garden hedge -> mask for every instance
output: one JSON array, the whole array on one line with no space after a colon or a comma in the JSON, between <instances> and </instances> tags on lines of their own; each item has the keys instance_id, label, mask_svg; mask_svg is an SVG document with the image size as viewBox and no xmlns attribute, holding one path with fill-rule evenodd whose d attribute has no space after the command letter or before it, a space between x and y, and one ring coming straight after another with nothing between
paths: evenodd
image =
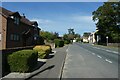
<instances>
[{"instance_id":1,"label":"garden hedge","mask_svg":"<svg viewBox=\"0 0 120 80\"><path fill-rule=\"evenodd\" d=\"M45 58L48 54L52 52L51 46L47 45L38 45L36 46L32 49L38 52L38 57L42 59Z\"/></svg>"},{"instance_id":2,"label":"garden hedge","mask_svg":"<svg viewBox=\"0 0 120 80\"><path fill-rule=\"evenodd\" d=\"M63 47L64 45L64 41L59 39L55 39L54 41L55 43L55 47Z\"/></svg>"},{"instance_id":3,"label":"garden hedge","mask_svg":"<svg viewBox=\"0 0 120 80\"><path fill-rule=\"evenodd\" d=\"M10 66L11 73L12 72L29 72L36 66L34 65L38 65L37 64L38 53L36 51L30 50L19 50L21 51L14 52L8 56L8 63Z\"/></svg>"},{"instance_id":4,"label":"garden hedge","mask_svg":"<svg viewBox=\"0 0 120 80\"><path fill-rule=\"evenodd\" d=\"M64 40L64 44L70 44L70 40Z\"/></svg>"}]
</instances>

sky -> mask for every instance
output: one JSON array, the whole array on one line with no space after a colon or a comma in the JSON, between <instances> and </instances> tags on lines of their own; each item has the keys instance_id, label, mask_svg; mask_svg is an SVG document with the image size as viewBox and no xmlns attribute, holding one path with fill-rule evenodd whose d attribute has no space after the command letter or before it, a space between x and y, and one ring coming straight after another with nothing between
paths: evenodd
<instances>
[{"instance_id":1,"label":"sky","mask_svg":"<svg viewBox=\"0 0 120 80\"><path fill-rule=\"evenodd\" d=\"M26 17L27 18L32 21L37 21L39 25L40 28L45 31L53 32L57 32L61 35L68 33L68 29L71 28L73 28L76 34L77 33L82 35L85 32L92 32L96 30L95 22L93 22L92 17L92 12L96 10L99 6L103 5L103 2L2 2L2 7L3 7L14 12L18 11L21 15L24 13Z\"/></svg>"}]
</instances>

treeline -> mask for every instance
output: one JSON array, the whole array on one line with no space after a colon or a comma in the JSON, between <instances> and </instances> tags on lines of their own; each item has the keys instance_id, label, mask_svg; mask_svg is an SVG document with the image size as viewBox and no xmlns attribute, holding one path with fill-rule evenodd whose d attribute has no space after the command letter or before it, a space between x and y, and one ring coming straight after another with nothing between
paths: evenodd
<instances>
[{"instance_id":1,"label":"treeline","mask_svg":"<svg viewBox=\"0 0 120 80\"><path fill-rule=\"evenodd\" d=\"M73 42L73 40L76 40L76 42L81 41L81 36L79 34L64 34L63 36L59 36L59 33L57 32L42 31L40 32L40 37L41 37L41 39L42 40L41 43L44 43L45 44L45 43L56 43L57 45L59 45L59 46L63 46L63 44L69 44ZM44 43L44 42L46 42Z\"/></svg>"}]
</instances>

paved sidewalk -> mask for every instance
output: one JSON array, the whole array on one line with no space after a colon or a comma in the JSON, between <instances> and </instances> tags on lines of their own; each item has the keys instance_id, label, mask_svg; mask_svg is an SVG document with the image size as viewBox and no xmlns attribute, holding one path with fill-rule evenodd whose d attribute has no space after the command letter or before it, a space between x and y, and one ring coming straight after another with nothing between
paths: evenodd
<instances>
[{"instance_id":1,"label":"paved sidewalk","mask_svg":"<svg viewBox=\"0 0 120 80\"><path fill-rule=\"evenodd\" d=\"M48 60L47 60L46 64L42 67L40 68L40 72L36 74L36 75L32 77L32 79L39 78L60 78L61 76L62 70L65 60L66 56L66 52L67 46L64 46L66 47L54 49L52 50L56 52L53 58L52 58Z\"/></svg>"},{"instance_id":2,"label":"paved sidewalk","mask_svg":"<svg viewBox=\"0 0 120 80\"><path fill-rule=\"evenodd\" d=\"M14 78L16 80L18 80L17 78L19 78L19 80L25 80L26 78L28 80L36 78L60 78L61 76L62 70L66 56L66 52L67 46L65 46L61 48L57 48L53 49L53 52L55 53L50 54L49 58L47 59L38 59L39 66L38 64L37 68L38 66L37 70L33 71L35 72L29 73L11 73L4 77L3 80L10 79L8 80L12 80Z\"/></svg>"}]
</instances>

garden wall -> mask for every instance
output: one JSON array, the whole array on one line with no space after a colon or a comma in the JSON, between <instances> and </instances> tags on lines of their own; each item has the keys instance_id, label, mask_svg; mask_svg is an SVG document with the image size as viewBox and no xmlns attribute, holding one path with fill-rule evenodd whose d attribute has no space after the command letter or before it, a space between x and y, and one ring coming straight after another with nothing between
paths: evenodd
<instances>
[{"instance_id":1,"label":"garden wall","mask_svg":"<svg viewBox=\"0 0 120 80\"><path fill-rule=\"evenodd\" d=\"M120 47L120 43L108 43L108 46L115 47Z\"/></svg>"}]
</instances>

